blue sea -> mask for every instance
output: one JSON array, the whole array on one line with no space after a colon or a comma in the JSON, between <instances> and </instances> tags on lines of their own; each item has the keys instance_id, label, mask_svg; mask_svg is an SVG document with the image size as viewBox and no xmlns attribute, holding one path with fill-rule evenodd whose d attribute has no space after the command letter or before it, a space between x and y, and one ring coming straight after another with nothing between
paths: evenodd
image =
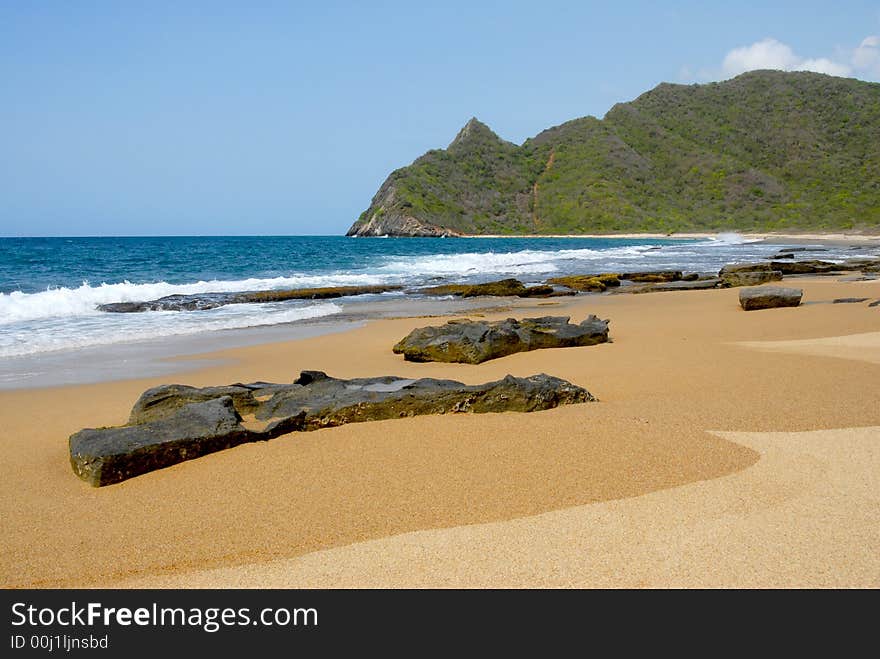
<instances>
[{"instance_id":1,"label":"blue sea","mask_svg":"<svg viewBox=\"0 0 880 659\"><path fill-rule=\"evenodd\" d=\"M403 313L414 297L395 293L330 300L231 305L204 311L161 311L125 314L100 312L97 308L102 303L153 300L167 295L394 283L408 288L447 282L477 282L513 276L528 283L563 274L629 270L679 269L696 272L714 272L726 262L765 258L781 246L744 240L733 233L708 239L588 238L469 238L465 239L359 238L307 236L241 237L0 238L0 362L28 357L28 369L59 355L96 356L113 346L168 345L173 338L198 337L205 340L237 330L260 328L286 328L344 319L355 304L360 314L396 305ZM14 380L21 373L7 363L6 380ZM844 257L829 251L823 258Z\"/></svg>"}]
</instances>

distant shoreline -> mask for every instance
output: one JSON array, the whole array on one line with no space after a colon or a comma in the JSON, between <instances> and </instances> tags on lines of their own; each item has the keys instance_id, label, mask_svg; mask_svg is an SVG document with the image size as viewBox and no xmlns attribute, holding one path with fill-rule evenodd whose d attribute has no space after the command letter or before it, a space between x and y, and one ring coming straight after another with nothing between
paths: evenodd
<instances>
[{"instance_id":1,"label":"distant shoreline","mask_svg":"<svg viewBox=\"0 0 880 659\"><path fill-rule=\"evenodd\" d=\"M723 232L677 233L628 233L606 234L520 234L512 235L490 234L481 235L471 234L463 234L455 237L470 239L475 238L581 238L632 239L640 238L657 239L706 239L715 238L722 235L737 235L748 240L762 240L766 242L774 242L787 241L791 242L808 241L822 241L842 244L880 242L880 234L852 234L837 232L822 233L818 232L806 233L745 233L733 231Z\"/></svg>"},{"instance_id":2,"label":"distant shoreline","mask_svg":"<svg viewBox=\"0 0 880 659\"><path fill-rule=\"evenodd\" d=\"M721 235L737 235L747 238L800 238L813 239L880 240L880 234L852 234L837 232L782 233L766 232L719 231L714 232L651 233L647 232L614 233L608 234L589 233L579 234L461 234L455 237L468 238L619 238L709 238Z\"/></svg>"}]
</instances>

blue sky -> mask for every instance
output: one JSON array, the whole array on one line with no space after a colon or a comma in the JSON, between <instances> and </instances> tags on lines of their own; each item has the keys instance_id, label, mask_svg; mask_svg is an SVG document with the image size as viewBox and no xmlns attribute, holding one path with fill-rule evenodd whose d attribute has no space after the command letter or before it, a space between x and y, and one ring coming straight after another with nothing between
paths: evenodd
<instances>
[{"instance_id":1,"label":"blue sky","mask_svg":"<svg viewBox=\"0 0 880 659\"><path fill-rule=\"evenodd\" d=\"M601 116L616 102L630 100L662 81L691 83L723 79L748 68L805 68L880 81L880 2L554 2L292 2L48 2L4 0L0 14L0 235L334 234L346 231L388 174L429 149L446 146L469 117L478 116L504 138L518 143L547 127L583 115Z\"/></svg>"}]
</instances>

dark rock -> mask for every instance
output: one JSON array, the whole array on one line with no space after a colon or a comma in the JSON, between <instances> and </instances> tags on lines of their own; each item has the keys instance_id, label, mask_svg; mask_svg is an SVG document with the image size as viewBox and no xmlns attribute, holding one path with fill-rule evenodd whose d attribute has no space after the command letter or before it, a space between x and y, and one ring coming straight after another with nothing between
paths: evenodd
<instances>
[{"instance_id":1,"label":"dark rock","mask_svg":"<svg viewBox=\"0 0 880 659\"><path fill-rule=\"evenodd\" d=\"M826 248L816 247L803 246L805 247L796 247L780 249L779 252L782 253L809 252L825 252L830 251Z\"/></svg>"},{"instance_id":2,"label":"dark rock","mask_svg":"<svg viewBox=\"0 0 880 659\"><path fill-rule=\"evenodd\" d=\"M640 272L621 273L619 277L633 282L646 283L652 283L677 281L682 279L682 271L646 271Z\"/></svg>"},{"instance_id":3,"label":"dark rock","mask_svg":"<svg viewBox=\"0 0 880 659\"><path fill-rule=\"evenodd\" d=\"M773 270L767 271L762 270L760 271L745 271L725 273L721 276L722 282L722 286L727 287L754 286L773 281L781 280L783 276L781 272Z\"/></svg>"},{"instance_id":4,"label":"dark rock","mask_svg":"<svg viewBox=\"0 0 880 659\"><path fill-rule=\"evenodd\" d=\"M867 301L870 298L837 298L833 300L833 304L855 303L859 303Z\"/></svg>"},{"instance_id":5,"label":"dark rock","mask_svg":"<svg viewBox=\"0 0 880 659\"><path fill-rule=\"evenodd\" d=\"M767 286L751 287L742 288L739 294L740 305L745 311L781 307L795 307L799 305L804 292L800 289Z\"/></svg>"},{"instance_id":6,"label":"dark rock","mask_svg":"<svg viewBox=\"0 0 880 659\"><path fill-rule=\"evenodd\" d=\"M331 287L223 293L204 293L189 295L171 295L152 301L111 303L98 305L97 309L106 312L126 313L152 311L192 311L207 310L230 304L253 303L264 303L303 299L327 299L368 294L375 294L399 290L401 286L343 286Z\"/></svg>"},{"instance_id":7,"label":"dark rock","mask_svg":"<svg viewBox=\"0 0 880 659\"><path fill-rule=\"evenodd\" d=\"M700 277L699 273L690 273L683 275L681 278L682 281L696 281L700 279Z\"/></svg>"},{"instance_id":8,"label":"dark rock","mask_svg":"<svg viewBox=\"0 0 880 659\"><path fill-rule=\"evenodd\" d=\"M794 259L795 257L796 256L792 253L780 253L771 257L772 260L790 259Z\"/></svg>"},{"instance_id":9,"label":"dark rock","mask_svg":"<svg viewBox=\"0 0 880 659\"><path fill-rule=\"evenodd\" d=\"M711 278L692 281L678 281L662 282L641 286L627 287L620 290L621 293L629 292L635 294L688 290L704 290L717 288L723 281L719 278Z\"/></svg>"},{"instance_id":10,"label":"dark rock","mask_svg":"<svg viewBox=\"0 0 880 659\"><path fill-rule=\"evenodd\" d=\"M232 303L235 294L227 293L205 293L190 295L172 295L150 301L109 303L98 305L97 309L104 312L123 313L130 313L152 311L197 311L208 310Z\"/></svg>"},{"instance_id":11,"label":"dark rock","mask_svg":"<svg viewBox=\"0 0 880 659\"><path fill-rule=\"evenodd\" d=\"M527 412L553 408L559 405L597 400L587 390L557 378L541 374L524 378L507 376L501 380L480 385L467 386L455 381L426 378L415 380L390 376L375 378L339 380L325 376L298 387L294 386L278 392L260 408L255 416L261 420L304 415L303 430L309 430L355 422L398 418L418 415L469 412L477 413L510 411Z\"/></svg>"},{"instance_id":12,"label":"dark rock","mask_svg":"<svg viewBox=\"0 0 880 659\"><path fill-rule=\"evenodd\" d=\"M868 307L876 307L880 306L880 299L879 299L869 303Z\"/></svg>"},{"instance_id":13,"label":"dark rock","mask_svg":"<svg viewBox=\"0 0 880 659\"><path fill-rule=\"evenodd\" d=\"M586 346L608 341L608 322L592 315L579 324L569 323L569 317L555 316L517 320L512 318L497 322L475 321L450 321L444 325L419 328L413 331L393 347L393 353L404 355L405 360L419 362L433 361L477 364L492 359L520 352L546 348Z\"/></svg>"},{"instance_id":14,"label":"dark rock","mask_svg":"<svg viewBox=\"0 0 880 659\"><path fill-rule=\"evenodd\" d=\"M145 392L132 412L133 420L151 415L153 420L119 427L80 430L69 438L70 461L75 474L95 487L109 485L158 469L248 442L269 440L288 433L358 422L427 414L500 412L509 411L529 412L596 400L590 392L564 380L543 374L522 378L509 376L497 381L471 386L448 380L398 378L390 376L339 381L319 371L303 371L295 383L289 384L234 385L201 389L172 385ZM248 428L242 422L241 413L253 413L258 421L248 423L261 428ZM231 389L239 396L225 395L212 396ZM242 393L241 389L252 391L252 398Z\"/></svg>"},{"instance_id":15,"label":"dark rock","mask_svg":"<svg viewBox=\"0 0 880 659\"><path fill-rule=\"evenodd\" d=\"M69 438L70 461L75 474L94 486L110 485L164 467L254 440L254 435L243 427L231 397L221 397L181 406L166 418L140 425L81 430Z\"/></svg>"}]
</instances>

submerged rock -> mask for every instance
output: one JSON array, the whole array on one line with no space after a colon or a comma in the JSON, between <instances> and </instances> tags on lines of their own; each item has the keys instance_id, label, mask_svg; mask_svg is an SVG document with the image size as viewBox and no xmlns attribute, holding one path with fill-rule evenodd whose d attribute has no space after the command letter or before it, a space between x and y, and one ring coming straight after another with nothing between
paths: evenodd
<instances>
[{"instance_id":1,"label":"submerged rock","mask_svg":"<svg viewBox=\"0 0 880 659\"><path fill-rule=\"evenodd\" d=\"M392 348L394 353L403 354L405 360L419 362L449 362L478 364L488 360L516 353L544 348L587 346L608 341L608 322L592 315L579 324L572 324L567 316L551 316L518 320L511 318L496 322L461 320L450 321L441 326L431 326L415 329Z\"/></svg>"},{"instance_id":2,"label":"submerged rock","mask_svg":"<svg viewBox=\"0 0 880 659\"><path fill-rule=\"evenodd\" d=\"M529 412L597 400L588 390L543 373L524 378L510 377L480 385L467 385L449 380L399 378L391 376L346 380L334 379L319 371L304 371L293 384L259 383L200 388L172 384L146 391L133 408L129 424L117 427L81 430L69 438L70 461L75 474L93 486L109 485L158 469L248 442L269 440L294 431L304 431L356 422L395 418L426 414L502 412L508 411ZM257 421L243 422L242 416L252 414Z\"/></svg>"},{"instance_id":3,"label":"submerged rock","mask_svg":"<svg viewBox=\"0 0 880 659\"><path fill-rule=\"evenodd\" d=\"M857 298L852 297L848 298L838 298L834 299L832 303L835 304L858 303L866 302L869 298Z\"/></svg>"},{"instance_id":4,"label":"submerged rock","mask_svg":"<svg viewBox=\"0 0 880 659\"><path fill-rule=\"evenodd\" d=\"M739 294L740 305L745 310L755 310L782 307L795 307L799 305L803 294L803 289L788 288L771 286L743 288Z\"/></svg>"},{"instance_id":5,"label":"submerged rock","mask_svg":"<svg viewBox=\"0 0 880 659\"><path fill-rule=\"evenodd\" d=\"M104 312L129 313L151 311L190 311L207 310L231 304L262 303L309 299L307 300L327 299L368 294L375 294L399 290L401 286L386 286L349 286L295 289L217 293L204 293L189 295L172 295L150 301L110 303L98 305L97 309Z\"/></svg>"}]
</instances>

